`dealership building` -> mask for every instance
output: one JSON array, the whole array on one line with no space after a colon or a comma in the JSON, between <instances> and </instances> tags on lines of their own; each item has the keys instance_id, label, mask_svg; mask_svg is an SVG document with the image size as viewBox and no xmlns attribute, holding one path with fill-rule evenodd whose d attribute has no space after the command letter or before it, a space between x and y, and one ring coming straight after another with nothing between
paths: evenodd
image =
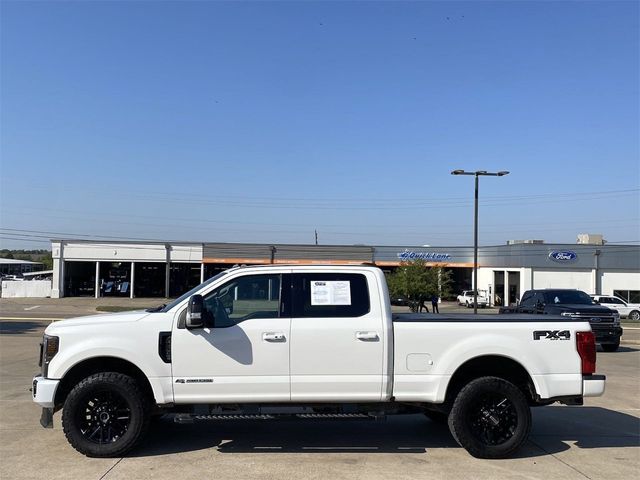
<instances>
[{"instance_id":1,"label":"dealership building","mask_svg":"<svg viewBox=\"0 0 640 480\"><path fill-rule=\"evenodd\" d=\"M289 264L374 264L386 271L394 270L404 261L423 259L428 265L451 270L454 292L473 288L473 247L450 247L331 245L159 242L112 242L52 239L53 268L52 297L86 296L176 297L221 271L236 265ZM510 242L504 245L478 247L478 288L489 292L492 304L515 303L524 291L533 288L576 288L593 294L616 295L630 302L640 302L640 245L576 244L547 244L540 241L527 242Z\"/></svg>"}]
</instances>

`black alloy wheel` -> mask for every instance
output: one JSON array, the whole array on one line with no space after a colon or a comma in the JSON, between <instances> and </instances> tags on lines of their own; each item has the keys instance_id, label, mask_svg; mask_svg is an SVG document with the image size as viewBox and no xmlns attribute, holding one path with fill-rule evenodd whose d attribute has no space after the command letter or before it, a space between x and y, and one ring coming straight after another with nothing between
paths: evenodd
<instances>
[{"instance_id":1,"label":"black alloy wheel","mask_svg":"<svg viewBox=\"0 0 640 480\"><path fill-rule=\"evenodd\" d=\"M131 408L124 398L117 392L106 390L87 395L81 402L81 407L76 411L77 416L76 420L82 435L86 440L100 445L114 443L126 433L131 420Z\"/></svg>"},{"instance_id":2,"label":"black alloy wheel","mask_svg":"<svg viewBox=\"0 0 640 480\"><path fill-rule=\"evenodd\" d=\"M472 434L485 445L500 445L512 438L516 431L518 424L518 417L516 409L507 397L494 393L486 393L477 398L473 405L469 407L467 422L469 423Z\"/></svg>"}]
</instances>

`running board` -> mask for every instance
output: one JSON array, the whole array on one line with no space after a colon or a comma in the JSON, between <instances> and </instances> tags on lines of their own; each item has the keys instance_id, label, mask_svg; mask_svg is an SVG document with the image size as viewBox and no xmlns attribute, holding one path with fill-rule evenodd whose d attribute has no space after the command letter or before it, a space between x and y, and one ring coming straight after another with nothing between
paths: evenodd
<instances>
[{"instance_id":1,"label":"running board","mask_svg":"<svg viewBox=\"0 0 640 480\"><path fill-rule=\"evenodd\" d=\"M326 413L328 414L316 413L286 414L214 414L198 415L181 413L174 416L174 423L187 424L193 423L196 421L213 421L236 420L273 420L278 418L285 419L290 419L294 418L301 419L346 419L369 420L380 420L382 416L376 415L370 415L362 413Z\"/></svg>"}]
</instances>

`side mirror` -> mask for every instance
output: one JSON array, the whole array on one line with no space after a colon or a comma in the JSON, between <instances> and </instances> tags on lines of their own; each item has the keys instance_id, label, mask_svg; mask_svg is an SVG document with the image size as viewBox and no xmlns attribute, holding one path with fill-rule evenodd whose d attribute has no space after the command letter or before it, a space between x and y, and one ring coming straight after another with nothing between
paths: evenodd
<instances>
[{"instance_id":1,"label":"side mirror","mask_svg":"<svg viewBox=\"0 0 640 480\"><path fill-rule=\"evenodd\" d=\"M186 328L189 329L200 328L204 326L204 320L203 316L204 310L204 304L203 297L197 294L190 297L188 304L186 318Z\"/></svg>"}]
</instances>

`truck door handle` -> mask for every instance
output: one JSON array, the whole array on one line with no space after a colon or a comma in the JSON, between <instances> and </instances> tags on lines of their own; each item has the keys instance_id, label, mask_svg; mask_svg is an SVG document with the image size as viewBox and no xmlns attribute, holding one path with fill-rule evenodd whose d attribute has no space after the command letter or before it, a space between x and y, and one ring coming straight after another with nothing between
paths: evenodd
<instances>
[{"instance_id":1,"label":"truck door handle","mask_svg":"<svg viewBox=\"0 0 640 480\"><path fill-rule=\"evenodd\" d=\"M286 340L284 333L278 332L266 332L262 334L263 341L270 342L285 342Z\"/></svg>"},{"instance_id":2,"label":"truck door handle","mask_svg":"<svg viewBox=\"0 0 640 480\"><path fill-rule=\"evenodd\" d=\"M361 332L356 332L356 339L363 341L378 341L379 337L377 332L369 332L359 331Z\"/></svg>"}]
</instances>

